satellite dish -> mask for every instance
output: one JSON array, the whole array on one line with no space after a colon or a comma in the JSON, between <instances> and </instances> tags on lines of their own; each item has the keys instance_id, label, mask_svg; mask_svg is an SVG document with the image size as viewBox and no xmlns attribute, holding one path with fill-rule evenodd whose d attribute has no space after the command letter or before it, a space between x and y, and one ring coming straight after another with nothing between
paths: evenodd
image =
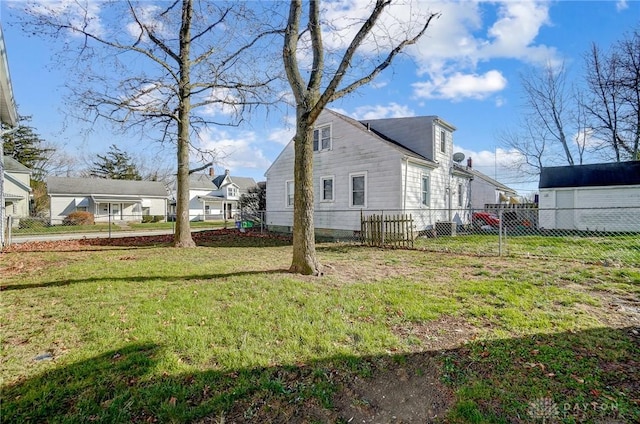
<instances>
[{"instance_id":1,"label":"satellite dish","mask_svg":"<svg viewBox=\"0 0 640 424\"><path fill-rule=\"evenodd\" d=\"M453 160L457 163L461 163L465 158L465 157L464 153L460 152L458 152L453 155Z\"/></svg>"}]
</instances>

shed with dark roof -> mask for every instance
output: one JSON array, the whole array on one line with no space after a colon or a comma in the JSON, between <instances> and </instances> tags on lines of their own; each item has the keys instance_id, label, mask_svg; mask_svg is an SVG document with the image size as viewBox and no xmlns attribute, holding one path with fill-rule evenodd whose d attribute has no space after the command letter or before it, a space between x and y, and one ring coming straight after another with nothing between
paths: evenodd
<instances>
[{"instance_id":1,"label":"shed with dark roof","mask_svg":"<svg viewBox=\"0 0 640 424\"><path fill-rule=\"evenodd\" d=\"M640 231L640 161L606 163L542 168L539 184L540 198L539 205L540 226L545 228L588 231Z\"/></svg>"}]
</instances>

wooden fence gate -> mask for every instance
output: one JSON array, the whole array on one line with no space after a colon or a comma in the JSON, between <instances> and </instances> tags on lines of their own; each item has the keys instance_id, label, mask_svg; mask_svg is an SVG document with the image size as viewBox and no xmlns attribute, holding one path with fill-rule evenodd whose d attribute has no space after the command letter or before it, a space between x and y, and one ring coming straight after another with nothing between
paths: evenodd
<instances>
[{"instance_id":1,"label":"wooden fence gate","mask_svg":"<svg viewBox=\"0 0 640 424\"><path fill-rule=\"evenodd\" d=\"M376 215L364 216L361 211L361 235L363 243L372 246L412 247L415 239L412 215Z\"/></svg>"}]
</instances>

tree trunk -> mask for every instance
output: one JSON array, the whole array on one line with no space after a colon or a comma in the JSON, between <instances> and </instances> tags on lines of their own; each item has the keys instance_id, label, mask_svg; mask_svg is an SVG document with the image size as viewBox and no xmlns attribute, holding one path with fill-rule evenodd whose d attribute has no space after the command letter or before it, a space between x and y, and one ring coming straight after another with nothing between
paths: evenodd
<instances>
[{"instance_id":1,"label":"tree trunk","mask_svg":"<svg viewBox=\"0 0 640 424\"><path fill-rule=\"evenodd\" d=\"M294 141L295 160L294 169L294 212L293 235L293 258L290 272L298 273L306 275L321 275L321 266L317 259L315 247L314 214L313 169L313 123L310 119L307 111L303 107L297 106L297 126Z\"/></svg>"},{"instance_id":2,"label":"tree trunk","mask_svg":"<svg viewBox=\"0 0 640 424\"><path fill-rule=\"evenodd\" d=\"M191 236L189 216L189 157L190 101L190 33L192 14L192 5L191 0L183 0L182 11L182 25L180 31L180 74L178 124L177 157L178 164L177 179L176 231L174 237L174 247L194 247L195 243Z\"/></svg>"}]
</instances>

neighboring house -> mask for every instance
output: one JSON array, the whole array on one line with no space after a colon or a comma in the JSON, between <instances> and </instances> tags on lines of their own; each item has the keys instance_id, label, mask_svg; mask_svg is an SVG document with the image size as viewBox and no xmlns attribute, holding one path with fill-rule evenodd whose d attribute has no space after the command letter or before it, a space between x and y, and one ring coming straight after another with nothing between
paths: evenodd
<instances>
[{"instance_id":1,"label":"neighboring house","mask_svg":"<svg viewBox=\"0 0 640 424\"><path fill-rule=\"evenodd\" d=\"M151 181L116 180L93 178L74 178L48 177L47 182L47 191L50 198L50 217L52 225L61 224L66 216L75 211L86 211L94 214L95 222L124 221L141 221L143 215L156 215L165 217L167 213L168 194L164 183Z\"/></svg>"},{"instance_id":2,"label":"neighboring house","mask_svg":"<svg viewBox=\"0 0 640 424\"><path fill-rule=\"evenodd\" d=\"M502 203L516 197L517 193L516 191L492 178L472 168L472 158L468 158L466 167L465 169L473 175L473 179L471 183L470 192L470 209L484 209L487 204L493 205Z\"/></svg>"},{"instance_id":3,"label":"neighboring house","mask_svg":"<svg viewBox=\"0 0 640 424\"><path fill-rule=\"evenodd\" d=\"M539 185L539 227L549 229L585 230L596 231L640 231L640 160L631 162L624 162L542 168Z\"/></svg>"},{"instance_id":4,"label":"neighboring house","mask_svg":"<svg viewBox=\"0 0 640 424\"><path fill-rule=\"evenodd\" d=\"M19 218L29 217L29 206L31 190L30 186L31 170L10 156L3 156L4 170L4 179L3 192L5 211L5 216L11 216L13 219L13 224L18 226Z\"/></svg>"},{"instance_id":5,"label":"neighboring house","mask_svg":"<svg viewBox=\"0 0 640 424\"><path fill-rule=\"evenodd\" d=\"M224 174L216 176L213 168L210 168L208 174L193 174L190 176L189 205L189 217L191 221L199 221L221 219L232 219L238 211L238 202L241 195L246 193L249 188L257 186L253 178L231 176L229 170L225 170Z\"/></svg>"},{"instance_id":6,"label":"neighboring house","mask_svg":"<svg viewBox=\"0 0 640 424\"><path fill-rule=\"evenodd\" d=\"M469 186L473 175L463 168L453 165L453 126L436 116L426 116L358 121L330 110L324 110L318 118L314 132L314 174L313 178L315 205L314 219L316 230L334 235L360 230L361 213L368 215L374 213L395 214L412 213L416 229L420 231L433 228L437 222L469 223ZM291 232L293 223L294 163L294 148L292 140L285 148L267 171L267 223L272 230Z\"/></svg>"},{"instance_id":7,"label":"neighboring house","mask_svg":"<svg viewBox=\"0 0 640 424\"><path fill-rule=\"evenodd\" d=\"M9 70L5 44L1 25L0 27L0 122L11 128L16 126L17 120L17 112L15 104ZM5 243L5 236L6 216L5 205L6 201L5 196L5 178L3 144L0 140L0 249Z\"/></svg>"}]
</instances>

